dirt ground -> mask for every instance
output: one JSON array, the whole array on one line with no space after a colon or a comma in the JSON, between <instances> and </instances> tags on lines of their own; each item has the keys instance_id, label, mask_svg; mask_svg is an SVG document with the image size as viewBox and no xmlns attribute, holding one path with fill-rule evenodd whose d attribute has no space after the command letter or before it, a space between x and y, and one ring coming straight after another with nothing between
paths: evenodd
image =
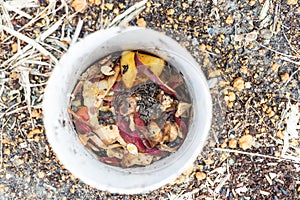
<instances>
[{"instance_id":1,"label":"dirt ground","mask_svg":"<svg viewBox=\"0 0 300 200\"><path fill-rule=\"evenodd\" d=\"M138 2L123 0L114 1L110 0L70 0L16 0L6 1L0 0L0 128L1 138L0 199L228 199L300 199L300 127L299 123L300 81L300 1L294 0L273 1L269 0L234 1L216 0L208 1L192 0L181 1L169 0L152 0L141 2L143 7L136 6L135 14L122 14ZM68 172L57 159L48 142L44 131L41 107L44 89L57 61L72 43L97 30L117 25L149 27L169 35L190 51L201 66L208 80L213 100L214 114L210 136L204 149L190 169L172 183L148 194L130 196L114 194L96 190L85 184Z\"/></svg>"}]
</instances>

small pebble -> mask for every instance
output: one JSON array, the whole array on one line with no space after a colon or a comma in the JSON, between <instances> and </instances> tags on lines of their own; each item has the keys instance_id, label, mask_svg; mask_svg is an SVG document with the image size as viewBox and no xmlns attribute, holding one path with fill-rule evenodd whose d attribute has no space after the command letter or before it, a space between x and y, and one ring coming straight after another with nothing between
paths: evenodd
<instances>
[{"instance_id":1,"label":"small pebble","mask_svg":"<svg viewBox=\"0 0 300 200\"><path fill-rule=\"evenodd\" d=\"M41 171L42 172L38 172L38 174L37 174L40 179L44 178L45 174L45 173Z\"/></svg>"},{"instance_id":2,"label":"small pebble","mask_svg":"<svg viewBox=\"0 0 300 200\"><path fill-rule=\"evenodd\" d=\"M276 178L277 174L275 173L270 172L269 175L272 180L275 178Z\"/></svg>"},{"instance_id":3,"label":"small pebble","mask_svg":"<svg viewBox=\"0 0 300 200\"><path fill-rule=\"evenodd\" d=\"M266 191L260 190L260 194L267 196L271 195L270 194L270 193Z\"/></svg>"},{"instance_id":4,"label":"small pebble","mask_svg":"<svg viewBox=\"0 0 300 200\"><path fill-rule=\"evenodd\" d=\"M173 15L175 13L174 9L171 9L167 10L167 15Z\"/></svg>"},{"instance_id":5,"label":"small pebble","mask_svg":"<svg viewBox=\"0 0 300 200\"><path fill-rule=\"evenodd\" d=\"M230 92L228 93L229 101L235 101L236 100L236 96L234 92Z\"/></svg>"},{"instance_id":6,"label":"small pebble","mask_svg":"<svg viewBox=\"0 0 300 200\"><path fill-rule=\"evenodd\" d=\"M231 157L228 162L230 166L231 165L234 165L235 163L235 162Z\"/></svg>"},{"instance_id":7,"label":"small pebble","mask_svg":"<svg viewBox=\"0 0 300 200\"><path fill-rule=\"evenodd\" d=\"M75 190L72 186L69 191L70 191L70 193L74 194L75 192Z\"/></svg>"},{"instance_id":8,"label":"small pebble","mask_svg":"<svg viewBox=\"0 0 300 200\"><path fill-rule=\"evenodd\" d=\"M260 34L264 39L269 40L272 38L273 34L271 30L267 29L262 29L261 31L260 29Z\"/></svg>"},{"instance_id":9,"label":"small pebble","mask_svg":"<svg viewBox=\"0 0 300 200\"><path fill-rule=\"evenodd\" d=\"M240 139L239 137L238 143L240 148L242 148L244 150L250 149L252 145L253 139L254 138L250 135L246 135L242 136Z\"/></svg>"},{"instance_id":10,"label":"small pebble","mask_svg":"<svg viewBox=\"0 0 300 200\"><path fill-rule=\"evenodd\" d=\"M231 139L229 142L229 146L228 144L229 148L235 149L237 146L237 140L235 139Z\"/></svg>"},{"instance_id":11,"label":"small pebble","mask_svg":"<svg viewBox=\"0 0 300 200\"><path fill-rule=\"evenodd\" d=\"M5 148L7 149L4 149L3 154L8 155L9 157L10 153L10 149L9 148Z\"/></svg>"},{"instance_id":12,"label":"small pebble","mask_svg":"<svg viewBox=\"0 0 300 200\"><path fill-rule=\"evenodd\" d=\"M244 81L242 77L238 77L240 78L236 78L233 82L233 87L240 91L244 89L245 87Z\"/></svg>"},{"instance_id":13,"label":"small pebble","mask_svg":"<svg viewBox=\"0 0 300 200\"><path fill-rule=\"evenodd\" d=\"M246 82L245 84L245 88L248 89L252 88L251 87L251 82Z\"/></svg>"},{"instance_id":14,"label":"small pebble","mask_svg":"<svg viewBox=\"0 0 300 200\"><path fill-rule=\"evenodd\" d=\"M136 24L140 27L146 27L147 24L145 20L143 19L145 18L139 18L136 23L138 23Z\"/></svg>"},{"instance_id":15,"label":"small pebble","mask_svg":"<svg viewBox=\"0 0 300 200\"><path fill-rule=\"evenodd\" d=\"M284 131L280 130L278 132L277 130L276 136L280 139L284 139Z\"/></svg>"},{"instance_id":16,"label":"small pebble","mask_svg":"<svg viewBox=\"0 0 300 200\"><path fill-rule=\"evenodd\" d=\"M249 4L250 6L254 6L254 5L256 2L256 0L250 0Z\"/></svg>"},{"instance_id":17,"label":"small pebble","mask_svg":"<svg viewBox=\"0 0 300 200\"><path fill-rule=\"evenodd\" d=\"M225 21L227 25L229 25L233 24L234 20L233 16L231 15L229 15Z\"/></svg>"},{"instance_id":18,"label":"small pebble","mask_svg":"<svg viewBox=\"0 0 300 200\"><path fill-rule=\"evenodd\" d=\"M287 73L285 73L280 76L282 81L282 82L286 82L289 78L289 74Z\"/></svg>"},{"instance_id":19,"label":"small pebble","mask_svg":"<svg viewBox=\"0 0 300 200\"><path fill-rule=\"evenodd\" d=\"M196 174L195 175L198 181L204 180L206 178L206 174L203 172L196 172Z\"/></svg>"}]
</instances>

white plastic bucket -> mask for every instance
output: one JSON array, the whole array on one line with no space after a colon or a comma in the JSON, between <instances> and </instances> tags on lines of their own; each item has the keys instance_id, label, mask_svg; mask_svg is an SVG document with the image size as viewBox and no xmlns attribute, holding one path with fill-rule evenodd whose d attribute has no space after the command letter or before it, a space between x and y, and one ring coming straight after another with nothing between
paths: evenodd
<instances>
[{"instance_id":1,"label":"white plastic bucket","mask_svg":"<svg viewBox=\"0 0 300 200\"><path fill-rule=\"evenodd\" d=\"M176 41L161 33L148 29L135 27L121 28L114 28L98 31L86 37L71 47L62 57L59 63L54 69L50 78L45 92L43 104L44 118L46 133L48 140L57 156L66 168L73 174L87 184L95 188L115 193L129 194L144 193L158 188L172 181L183 172L194 161L201 151L210 129L212 113L212 108L210 92L204 75L199 66L187 50L180 46ZM186 138L184 142L177 152L148 166L124 169L104 164L98 161L79 141L74 130L72 122L67 111L70 103L70 95L79 77L84 70L101 58L114 52L126 50L135 50L139 49L160 56L178 69L183 74L193 100L193 119Z\"/></svg>"}]
</instances>

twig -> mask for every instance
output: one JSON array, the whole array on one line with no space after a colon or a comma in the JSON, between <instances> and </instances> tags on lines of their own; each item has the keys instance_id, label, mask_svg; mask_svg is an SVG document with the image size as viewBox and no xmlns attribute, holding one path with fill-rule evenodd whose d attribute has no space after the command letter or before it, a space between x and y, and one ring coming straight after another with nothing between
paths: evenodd
<instances>
[{"instance_id":1,"label":"twig","mask_svg":"<svg viewBox=\"0 0 300 200\"><path fill-rule=\"evenodd\" d=\"M297 62L290 59L286 57L282 57L283 60L290 62L297 65L300 65L300 62Z\"/></svg>"},{"instance_id":2,"label":"twig","mask_svg":"<svg viewBox=\"0 0 300 200\"><path fill-rule=\"evenodd\" d=\"M37 40L39 41L43 41L54 32L57 30L62 23L64 18L65 18L65 15L63 16L54 24L44 32L40 35L39 35Z\"/></svg>"},{"instance_id":3,"label":"twig","mask_svg":"<svg viewBox=\"0 0 300 200\"><path fill-rule=\"evenodd\" d=\"M290 82L294 75L298 72L300 68L299 68L295 71L294 71L286 82L283 87L286 87L289 82Z\"/></svg>"},{"instance_id":4,"label":"twig","mask_svg":"<svg viewBox=\"0 0 300 200\"><path fill-rule=\"evenodd\" d=\"M18 38L24 41L38 50L43 54L50 57L55 63L58 63L58 60L48 51L34 40L14 30L10 28L6 27L2 25L0 25L0 29L2 29ZM4 62L0 67L4 67L7 62Z\"/></svg>"},{"instance_id":5,"label":"twig","mask_svg":"<svg viewBox=\"0 0 300 200\"><path fill-rule=\"evenodd\" d=\"M257 153L246 152L237 150L227 149L218 148L214 148L214 150L222 152L235 153L247 155L258 157L273 159L280 160L280 161L287 160L289 159L285 159L272 156L266 155L261 154Z\"/></svg>"},{"instance_id":6,"label":"twig","mask_svg":"<svg viewBox=\"0 0 300 200\"><path fill-rule=\"evenodd\" d=\"M10 5L9 3L5 2L3 4L6 8L8 11L12 11L18 14L23 17L27 18L28 19L32 19L32 17L30 15L15 7Z\"/></svg>"},{"instance_id":7,"label":"twig","mask_svg":"<svg viewBox=\"0 0 300 200\"><path fill-rule=\"evenodd\" d=\"M51 13L51 14L55 13L63 7L65 7L67 8L67 4L66 3L64 0L60 1L62 2L60 6L56 9L53 11L48 13L47 11L55 8L56 1L50 1L49 5L45 8L38 14L26 24L19 29L18 30L19 32L23 30L29 26L33 24L41 18L42 16L45 17ZM3 43L11 39L12 36L8 36L4 41L1 42ZM68 9L67 9L66 10L66 15L68 15ZM9 26L9 27L13 29L13 26ZM0 2L1 4L1 0Z\"/></svg>"},{"instance_id":8,"label":"twig","mask_svg":"<svg viewBox=\"0 0 300 200\"><path fill-rule=\"evenodd\" d=\"M279 4L276 4L275 13L274 14L273 27L273 31L276 35L279 31L280 30L276 30L276 26L278 22L278 16Z\"/></svg>"},{"instance_id":9,"label":"twig","mask_svg":"<svg viewBox=\"0 0 300 200\"><path fill-rule=\"evenodd\" d=\"M19 113L18 112L27 108L28 108L27 105L26 106L20 107L13 110L9 112L4 113L3 117L4 116L8 116L11 115L15 113ZM31 106L31 108L38 109L43 107L41 106L37 105L35 106Z\"/></svg>"},{"instance_id":10,"label":"twig","mask_svg":"<svg viewBox=\"0 0 300 200\"><path fill-rule=\"evenodd\" d=\"M105 3L105 0L103 0L102 3L101 7L100 20L100 29L103 29L103 15Z\"/></svg>"},{"instance_id":11,"label":"twig","mask_svg":"<svg viewBox=\"0 0 300 200\"><path fill-rule=\"evenodd\" d=\"M6 22L8 27L11 28L13 28L13 26L10 19L10 16L9 16L7 8L4 6L4 4L3 0L0 0L0 11L2 10L2 12L1 11L0 13L2 13L2 14L1 16L0 14L1 18L5 19Z\"/></svg>"},{"instance_id":12,"label":"twig","mask_svg":"<svg viewBox=\"0 0 300 200\"><path fill-rule=\"evenodd\" d=\"M262 44L259 44L260 46L265 48L273 52L284 56L287 57L298 59L300 58L298 57L286 54L283 53L272 49Z\"/></svg>"},{"instance_id":13,"label":"twig","mask_svg":"<svg viewBox=\"0 0 300 200\"><path fill-rule=\"evenodd\" d=\"M215 189L214 192L214 194L218 194L219 193L221 189L224 185L226 182L227 181L228 181L231 175L229 172L228 173L221 181Z\"/></svg>"},{"instance_id":14,"label":"twig","mask_svg":"<svg viewBox=\"0 0 300 200\"><path fill-rule=\"evenodd\" d=\"M21 103L18 103L14 104L4 111L5 112L0 114L0 119L4 117L5 115L9 115L8 112L10 110L14 108ZM15 110L16 110L16 109L15 108Z\"/></svg>"},{"instance_id":15,"label":"twig","mask_svg":"<svg viewBox=\"0 0 300 200\"><path fill-rule=\"evenodd\" d=\"M282 155L283 158L289 160L291 160L295 162L300 163L300 158L294 156L286 155Z\"/></svg>"},{"instance_id":16,"label":"twig","mask_svg":"<svg viewBox=\"0 0 300 200\"><path fill-rule=\"evenodd\" d=\"M30 117L32 125L32 127L36 127L35 126L33 122L32 114L31 109L31 90L30 86L29 73L30 69L22 67L19 67L18 70L20 73L20 83L24 88L25 102L26 100L28 110Z\"/></svg>"},{"instance_id":17,"label":"twig","mask_svg":"<svg viewBox=\"0 0 300 200\"><path fill-rule=\"evenodd\" d=\"M108 28L110 28L114 26L120 26L124 25L140 13L145 9L145 5L148 1L149 0L144 0L142 1L137 3L129 8L123 13L114 18L114 19L108 26Z\"/></svg>"},{"instance_id":18,"label":"twig","mask_svg":"<svg viewBox=\"0 0 300 200\"><path fill-rule=\"evenodd\" d=\"M82 29L83 24L83 20L79 20L76 27L75 32L71 41L70 46L74 45L76 43L80 33Z\"/></svg>"}]
</instances>

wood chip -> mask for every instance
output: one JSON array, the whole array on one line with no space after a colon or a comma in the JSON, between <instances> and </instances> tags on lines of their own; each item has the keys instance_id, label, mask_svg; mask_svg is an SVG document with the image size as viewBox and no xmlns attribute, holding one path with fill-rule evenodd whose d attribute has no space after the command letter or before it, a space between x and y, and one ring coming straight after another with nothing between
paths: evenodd
<instances>
[{"instance_id":1,"label":"wood chip","mask_svg":"<svg viewBox=\"0 0 300 200\"><path fill-rule=\"evenodd\" d=\"M114 5L111 3L106 3L105 6L109 9L107 10L112 10Z\"/></svg>"},{"instance_id":2,"label":"wood chip","mask_svg":"<svg viewBox=\"0 0 300 200\"><path fill-rule=\"evenodd\" d=\"M206 165L210 165L214 163L214 159L213 161L210 157L209 159L204 160L204 162Z\"/></svg>"},{"instance_id":3,"label":"wood chip","mask_svg":"<svg viewBox=\"0 0 300 200\"><path fill-rule=\"evenodd\" d=\"M278 131L277 131L276 135L279 139L283 140L284 138L284 134L285 136L284 131L280 130Z\"/></svg>"},{"instance_id":4,"label":"wood chip","mask_svg":"<svg viewBox=\"0 0 300 200\"><path fill-rule=\"evenodd\" d=\"M265 177L269 184L272 185L273 184L271 178L266 174L265 173Z\"/></svg>"},{"instance_id":5,"label":"wood chip","mask_svg":"<svg viewBox=\"0 0 300 200\"><path fill-rule=\"evenodd\" d=\"M12 44L11 47L12 48L11 52L14 53L18 51L18 44L16 42Z\"/></svg>"}]
</instances>

